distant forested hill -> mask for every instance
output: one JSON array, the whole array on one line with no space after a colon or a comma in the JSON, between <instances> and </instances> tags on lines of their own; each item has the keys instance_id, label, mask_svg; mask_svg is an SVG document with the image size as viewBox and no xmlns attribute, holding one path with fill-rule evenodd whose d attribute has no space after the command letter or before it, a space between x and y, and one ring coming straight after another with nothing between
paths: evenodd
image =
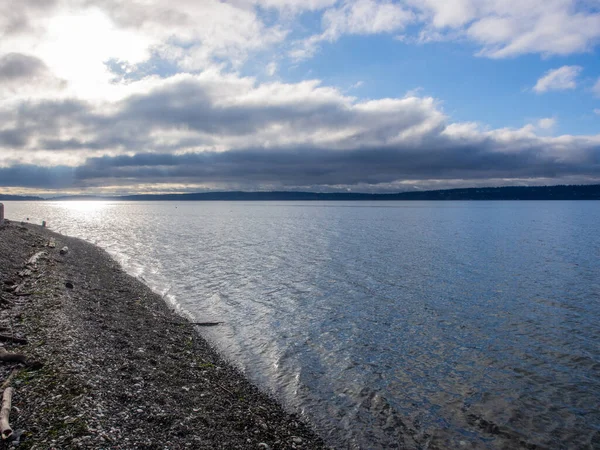
<instances>
[{"instance_id":1,"label":"distant forested hill","mask_svg":"<svg viewBox=\"0 0 600 450\"><path fill-rule=\"evenodd\" d=\"M241 191L193 193L185 194L153 194L118 196L69 196L55 197L49 200L114 200L137 201L349 201L372 200L417 200L421 201L436 200L600 200L600 185L562 185L560 186L506 187L464 188L458 189L423 191L415 191L389 194L345 193L289 192L285 191L263 192L245 192ZM44 200L38 197L6 195L0 194L0 200Z\"/></svg>"},{"instance_id":2,"label":"distant forested hill","mask_svg":"<svg viewBox=\"0 0 600 450\"><path fill-rule=\"evenodd\" d=\"M3 201L36 201L43 200L42 198L34 196L27 196L11 195L1 194L0 192L0 202Z\"/></svg>"},{"instance_id":3,"label":"distant forested hill","mask_svg":"<svg viewBox=\"0 0 600 450\"><path fill-rule=\"evenodd\" d=\"M136 195L120 197L121 200L180 200L190 200L251 201L267 201L272 200L287 201L362 200L600 200L600 185L516 187L502 187L472 188L409 192L390 194L340 193L284 192L220 192L156 195Z\"/></svg>"}]
</instances>

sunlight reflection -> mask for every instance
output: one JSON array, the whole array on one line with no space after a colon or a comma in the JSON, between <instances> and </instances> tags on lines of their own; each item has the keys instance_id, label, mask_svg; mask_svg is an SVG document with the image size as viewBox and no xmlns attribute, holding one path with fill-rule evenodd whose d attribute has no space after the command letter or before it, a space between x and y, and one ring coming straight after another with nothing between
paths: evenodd
<instances>
[{"instance_id":1,"label":"sunlight reflection","mask_svg":"<svg viewBox=\"0 0 600 450\"><path fill-rule=\"evenodd\" d=\"M54 204L60 207L74 212L78 212L91 214L95 214L100 212L113 205L108 201L94 200L89 201L67 201L57 202Z\"/></svg>"}]
</instances>

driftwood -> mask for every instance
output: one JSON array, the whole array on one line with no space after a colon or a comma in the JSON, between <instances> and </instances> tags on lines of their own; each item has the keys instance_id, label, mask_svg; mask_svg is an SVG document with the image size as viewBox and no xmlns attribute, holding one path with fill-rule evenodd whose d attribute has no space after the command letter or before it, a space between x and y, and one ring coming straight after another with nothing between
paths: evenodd
<instances>
[{"instance_id":1,"label":"driftwood","mask_svg":"<svg viewBox=\"0 0 600 450\"><path fill-rule=\"evenodd\" d=\"M20 338L2 334L0 334L0 341L7 341L22 344L28 344L28 340L23 338Z\"/></svg>"},{"instance_id":2,"label":"driftwood","mask_svg":"<svg viewBox=\"0 0 600 450\"><path fill-rule=\"evenodd\" d=\"M12 396L13 392L13 388L9 387L4 390L2 401L2 406L0 412L0 430L3 441L11 437L13 432L9 422L9 418L11 407Z\"/></svg>"},{"instance_id":3,"label":"driftwood","mask_svg":"<svg viewBox=\"0 0 600 450\"><path fill-rule=\"evenodd\" d=\"M16 362L24 364L27 364L27 357L23 354L15 353L11 353L7 351L4 347L0 347L0 361L5 362Z\"/></svg>"},{"instance_id":4,"label":"driftwood","mask_svg":"<svg viewBox=\"0 0 600 450\"><path fill-rule=\"evenodd\" d=\"M34 266L36 265L38 260L43 256L47 255L48 254L44 251L40 251L35 254L27 261L26 266Z\"/></svg>"},{"instance_id":5,"label":"driftwood","mask_svg":"<svg viewBox=\"0 0 600 450\"><path fill-rule=\"evenodd\" d=\"M13 370L7 378L2 384L0 387L0 390L4 390L5 389L11 385L12 381L15 377L21 370L22 369L13 369Z\"/></svg>"},{"instance_id":6,"label":"driftwood","mask_svg":"<svg viewBox=\"0 0 600 450\"><path fill-rule=\"evenodd\" d=\"M187 325L189 324L197 326L217 326L224 323L225 322L182 322L174 321L172 322L167 322L169 323L177 325Z\"/></svg>"},{"instance_id":7,"label":"driftwood","mask_svg":"<svg viewBox=\"0 0 600 450\"><path fill-rule=\"evenodd\" d=\"M26 366L30 370L38 370L43 367L43 363L39 361L29 360L24 354L16 353L12 353L8 352L5 348L0 346L0 362L13 362L20 363Z\"/></svg>"}]
</instances>

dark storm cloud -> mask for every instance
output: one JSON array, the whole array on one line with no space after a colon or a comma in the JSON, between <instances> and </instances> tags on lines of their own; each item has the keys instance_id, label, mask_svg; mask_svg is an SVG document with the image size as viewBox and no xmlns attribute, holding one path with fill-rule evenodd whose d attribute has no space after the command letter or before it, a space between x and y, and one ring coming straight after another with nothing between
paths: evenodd
<instances>
[{"instance_id":1,"label":"dark storm cloud","mask_svg":"<svg viewBox=\"0 0 600 450\"><path fill-rule=\"evenodd\" d=\"M305 185L344 185L389 183L401 179L457 179L508 178L551 178L576 175L600 176L600 148L590 149L586 159L577 164L570 164L541 157L537 149L533 148L518 155L492 152L482 147L447 147L426 151L420 148L367 148L343 152L313 148L300 148L293 150L277 151L256 149L183 155L161 154L142 154L131 156L92 158L76 170L76 178L80 180L101 179L105 178L151 182L220 182L258 184Z\"/></svg>"}]
</instances>

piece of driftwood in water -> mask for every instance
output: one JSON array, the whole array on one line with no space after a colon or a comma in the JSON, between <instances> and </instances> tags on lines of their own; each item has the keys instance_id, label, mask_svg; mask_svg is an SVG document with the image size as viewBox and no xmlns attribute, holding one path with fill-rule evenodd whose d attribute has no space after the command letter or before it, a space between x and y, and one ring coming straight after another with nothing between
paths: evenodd
<instances>
[{"instance_id":1,"label":"piece of driftwood in water","mask_svg":"<svg viewBox=\"0 0 600 450\"><path fill-rule=\"evenodd\" d=\"M17 353L11 353L7 351L4 347L0 347L0 361L5 362L16 362L24 364L27 364L27 358L25 355Z\"/></svg>"},{"instance_id":2,"label":"piece of driftwood in water","mask_svg":"<svg viewBox=\"0 0 600 450\"><path fill-rule=\"evenodd\" d=\"M216 326L221 324L224 322L191 322L192 325L199 326Z\"/></svg>"},{"instance_id":3,"label":"piece of driftwood in water","mask_svg":"<svg viewBox=\"0 0 600 450\"><path fill-rule=\"evenodd\" d=\"M0 334L0 341L5 341L12 342L20 344L28 344L28 340L24 338L20 338L8 335Z\"/></svg>"},{"instance_id":4,"label":"piece of driftwood in water","mask_svg":"<svg viewBox=\"0 0 600 450\"><path fill-rule=\"evenodd\" d=\"M217 326L224 323L225 322L168 322L177 325L185 325L189 324L197 326Z\"/></svg>"},{"instance_id":5,"label":"piece of driftwood in water","mask_svg":"<svg viewBox=\"0 0 600 450\"><path fill-rule=\"evenodd\" d=\"M12 399L13 389L12 387L9 387L4 390L2 401L2 406L0 410L0 430L3 440L9 439L12 435L13 431L10 425L9 420Z\"/></svg>"}]
</instances>

